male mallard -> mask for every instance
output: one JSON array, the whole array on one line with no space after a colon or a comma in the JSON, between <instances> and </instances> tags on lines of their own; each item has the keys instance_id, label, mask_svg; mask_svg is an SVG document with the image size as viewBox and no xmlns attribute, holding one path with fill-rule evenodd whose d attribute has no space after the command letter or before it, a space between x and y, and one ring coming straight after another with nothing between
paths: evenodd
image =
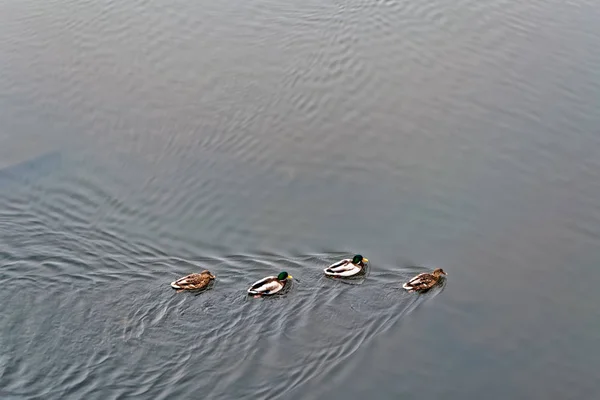
<instances>
[{"instance_id":1,"label":"male mallard","mask_svg":"<svg viewBox=\"0 0 600 400\"><path fill-rule=\"evenodd\" d=\"M423 291L427 290L431 288L438 283L442 274L447 275L443 269L437 268L431 273L422 273L414 277L403 285L403 288L410 291Z\"/></svg>"},{"instance_id":2,"label":"male mallard","mask_svg":"<svg viewBox=\"0 0 600 400\"><path fill-rule=\"evenodd\" d=\"M331 276L338 277L348 277L353 276L359 273L364 270L365 264L369 260L365 258L359 254L353 257L353 259L345 259L335 263L324 269L324 273Z\"/></svg>"},{"instance_id":3,"label":"male mallard","mask_svg":"<svg viewBox=\"0 0 600 400\"><path fill-rule=\"evenodd\" d=\"M215 276L211 274L208 270L205 270L200 273L194 273L181 278L171 283L170 285L179 292L186 290L192 290L203 289L207 287L211 281L215 279Z\"/></svg>"},{"instance_id":4,"label":"male mallard","mask_svg":"<svg viewBox=\"0 0 600 400\"><path fill-rule=\"evenodd\" d=\"M272 295L282 290L286 285L288 280L292 279L291 275L284 271L285 272L281 272L276 276L269 276L262 279L254 283L248 290L248 294L257 295L258 297L264 295Z\"/></svg>"}]
</instances>

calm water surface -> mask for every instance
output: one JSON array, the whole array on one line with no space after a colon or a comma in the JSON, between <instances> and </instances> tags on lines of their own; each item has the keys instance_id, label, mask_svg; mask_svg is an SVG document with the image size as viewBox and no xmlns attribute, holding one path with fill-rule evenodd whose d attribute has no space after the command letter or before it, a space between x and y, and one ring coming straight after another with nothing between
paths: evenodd
<instances>
[{"instance_id":1,"label":"calm water surface","mask_svg":"<svg viewBox=\"0 0 600 400\"><path fill-rule=\"evenodd\" d=\"M0 383L1 399L121 399L125 398L282 399L568 399L599 398L600 285L600 9L593 0L543 0L298 1L146 1L0 0ZM324 278L321 271L328 263L359 251L371 260L367 278L347 284ZM296 278L288 294L273 299L247 299L244 291L252 281L284 269ZM402 280L433 265L449 272L445 286L420 297L401 291ZM218 275L213 291L176 294L167 284L176 277L206 268Z\"/></svg>"}]
</instances>

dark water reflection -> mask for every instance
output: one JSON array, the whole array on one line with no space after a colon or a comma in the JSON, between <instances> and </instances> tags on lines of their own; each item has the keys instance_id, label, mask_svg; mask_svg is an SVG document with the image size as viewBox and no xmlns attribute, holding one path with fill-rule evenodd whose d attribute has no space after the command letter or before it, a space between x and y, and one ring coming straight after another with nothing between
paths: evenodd
<instances>
[{"instance_id":1,"label":"dark water reflection","mask_svg":"<svg viewBox=\"0 0 600 400\"><path fill-rule=\"evenodd\" d=\"M599 10L592 1L363 1L337 2L256 0L243 2L91 2L27 0L0 3L0 398L210 398L440 398L533 399L598 397L599 284L600 238L600 119L596 106L600 97ZM371 260L366 277L348 284L324 277L321 270L335 260L358 252ZM288 293L275 298L251 299L244 292L253 281L284 269L296 277ZM444 285L424 295L407 294L400 286L406 278L437 265L450 273ZM176 293L167 285L176 277L207 268L218 276L213 288L200 294Z\"/></svg>"}]
</instances>

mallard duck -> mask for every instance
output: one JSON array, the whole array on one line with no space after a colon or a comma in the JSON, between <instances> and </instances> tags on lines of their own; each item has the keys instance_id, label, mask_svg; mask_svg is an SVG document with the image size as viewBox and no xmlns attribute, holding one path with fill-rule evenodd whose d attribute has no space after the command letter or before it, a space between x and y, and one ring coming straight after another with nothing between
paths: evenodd
<instances>
[{"instance_id":1,"label":"mallard duck","mask_svg":"<svg viewBox=\"0 0 600 400\"><path fill-rule=\"evenodd\" d=\"M440 279L442 274L447 275L445 271L441 268L437 268L431 273L422 273L414 277L403 285L403 288L410 291L423 291L427 290L431 288L438 283Z\"/></svg>"},{"instance_id":2,"label":"mallard duck","mask_svg":"<svg viewBox=\"0 0 600 400\"><path fill-rule=\"evenodd\" d=\"M205 270L200 273L194 273L181 278L175 281L170 284L172 288L177 289L177 293L186 290L194 290L203 289L207 287L211 281L217 278L207 270Z\"/></svg>"},{"instance_id":3,"label":"mallard duck","mask_svg":"<svg viewBox=\"0 0 600 400\"><path fill-rule=\"evenodd\" d=\"M348 277L353 276L359 273L364 270L365 264L369 260L365 258L359 254L353 257L353 259L345 259L335 263L324 269L324 273L327 275L337 277Z\"/></svg>"},{"instance_id":4,"label":"mallard duck","mask_svg":"<svg viewBox=\"0 0 600 400\"><path fill-rule=\"evenodd\" d=\"M292 280L292 276L287 273L288 272L283 271L276 276L269 276L262 279L254 283L248 290L248 294L256 295L258 297L265 295L272 295L276 293L281 291L286 285L288 280Z\"/></svg>"}]
</instances>

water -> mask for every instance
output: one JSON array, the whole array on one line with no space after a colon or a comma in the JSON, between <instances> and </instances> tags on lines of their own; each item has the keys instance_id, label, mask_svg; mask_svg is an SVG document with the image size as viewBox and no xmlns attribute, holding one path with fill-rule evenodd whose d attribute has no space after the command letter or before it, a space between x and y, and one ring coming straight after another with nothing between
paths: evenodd
<instances>
[{"instance_id":1,"label":"water","mask_svg":"<svg viewBox=\"0 0 600 400\"><path fill-rule=\"evenodd\" d=\"M0 334L0 395L3 399L232 398L340 399L344 398L555 399L599 398L598 370L600 254L600 115L597 110L600 93L600 12L593 1L330 1L264 0L213 2L6 0L0 3ZM322 277L322 267L357 251L371 260L367 278L347 284ZM296 278L288 294L270 299L248 299L244 292L253 281L285 269ZM435 265L448 271L447 284L425 295L408 294L400 288L405 279ZM176 293L168 285L174 278L207 268L218 276L213 289L200 294Z\"/></svg>"}]
</instances>

